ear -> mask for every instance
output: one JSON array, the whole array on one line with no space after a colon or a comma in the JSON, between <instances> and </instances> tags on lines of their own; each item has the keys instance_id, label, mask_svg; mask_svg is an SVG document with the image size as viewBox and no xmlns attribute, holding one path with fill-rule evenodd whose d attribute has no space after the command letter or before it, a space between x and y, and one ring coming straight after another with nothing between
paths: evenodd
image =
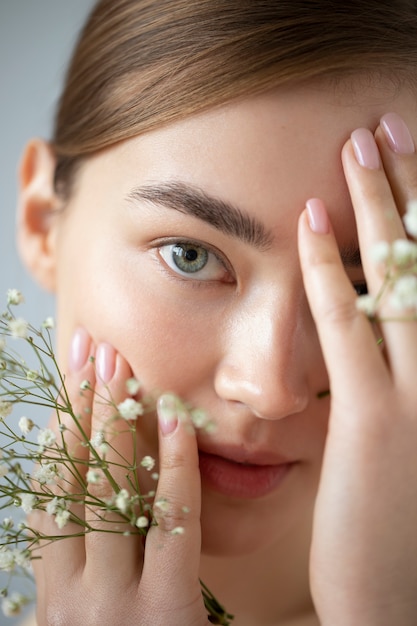
<instances>
[{"instance_id":1,"label":"ear","mask_svg":"<svg viewBox=\"0 0 417 626\"><path fill-rule=\"evenodd\" d=\"M53 291L55 287L56 241L58 218L58 212L61 207L61 203L54 190L55 157L49 144L39 139L34 139L28 143L22 156L19 172L18 229L17 235L18 247L22 260L30 272L43 288Z\"/></svg>"}]
</instances>

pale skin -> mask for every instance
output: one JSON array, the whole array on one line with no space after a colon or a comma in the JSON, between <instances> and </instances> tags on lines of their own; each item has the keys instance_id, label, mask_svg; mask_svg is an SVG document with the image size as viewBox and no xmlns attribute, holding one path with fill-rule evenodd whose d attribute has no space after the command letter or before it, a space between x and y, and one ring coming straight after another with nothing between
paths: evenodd
<instances>
[{"instance_id":1,"label":"pale skin","mask_svg":"<svg viewBox=\"0 0 417 626\"><path fill-rule=\"evenodd\" d=\"M19 235L22 255L39 282L57 294L59 356L75 403L91 406L93 433L107 417L87 393L80 401L79 383L88 377L102 393L104 379L115 398L124 399L124 381L134 374L148 390L169 390L208 410L218 423L215 434L189 435L181 424L169 433L160 418L158 450L156 419L147 419L140 428L140 452L160 458L159 494L173 502L173 517L149 533L144 550L140 538L100 535L55 543L35 566L38 589L37 624L208 625L200 593L199 576L208 584L241 626L352 626L410 626L417 615L417 411L417 322L383 324L384 350L377 346L374 330L364 315L356 311L354 285L366 281L372 294L382 280L369 261L369 247L378 240L405 237L401 221L406 201L417 196L417 157L412 143L387 138L395 123L388 110L400 114L417 140L416 96L404 87L396 92L388 81L359 88L346 101L346 91L316 83L244 99L127 141L90 158L81 168L72 197L62 213L51 214L63 204L52 189L53 155L42 141L29 144L22 159ZM231 446L248 454L278 452L295 464L276 490L257 498L227 498L199 481L198 447ZM153 203L125 199L138 186L179 181L231 204L263 224L270 245L258 248L193 216ZM180 277L162 254L173 241L191 240L215 253L202 277ZM359 243L363 267L343 267L339 251ZM44 530L55 523L43 515L31 520ZM180 524L186 528L183 537L170 536L169 529ZM318 393L331 388L331 398L318 398ZM98 375L87 355L96 355ZM129 441L121 440L125 455L129 455ZM191 514L180 513L184 502ZM77 350L72 339L77 329Z\"/></svg>"}]
</instances>

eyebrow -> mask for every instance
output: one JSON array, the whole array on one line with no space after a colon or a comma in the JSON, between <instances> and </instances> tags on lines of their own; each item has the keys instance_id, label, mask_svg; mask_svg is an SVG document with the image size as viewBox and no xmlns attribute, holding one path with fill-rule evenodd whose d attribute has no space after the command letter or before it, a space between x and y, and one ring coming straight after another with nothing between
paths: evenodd
<instances>
[{"instance_id":1,"label":"eyebrow","mask_svg":"<svg viewBox=\"0 0 417 626\"><path fill-rule=\"evenodd\" d=\"M271 246L273 239L273 234L265 228L264 224L246 213L228 201L222 200L205 192L200 188L182 182L175 181L156 185L150 184L135 188L128 194L128 200L145 201L164 206L188 215L193 216L209 224L218 230L241 240L257 248L265 250Z\"/></svg>"},{"instance_id":2,"label":"eyebrow","mask_svg":"<svg viewBox=\"0 0 417 626\"><path fill-rule=\"evenodd\" d=\"M272 231L268 230L262 222L249 215L233 204L209 194L200 188L180 181L172 181L158 184L148 184L134 188L127 195L127 201L144 202L160 205L197 218L207 223L227 235L234 237L259 249L265 251L271 247L274 237ZM340 249L341 258L344 265L352 268L361 267L361 260L360 251L356 243L352 242Z\"/></svg>"}]
</instances>

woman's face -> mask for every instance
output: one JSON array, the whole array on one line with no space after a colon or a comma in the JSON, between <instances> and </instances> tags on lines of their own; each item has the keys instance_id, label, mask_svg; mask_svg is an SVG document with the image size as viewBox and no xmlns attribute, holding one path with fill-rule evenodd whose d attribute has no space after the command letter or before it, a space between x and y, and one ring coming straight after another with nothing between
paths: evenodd
<instances>
[{"instance_id":1,"label":"woman's face","mask_svg":"<svg viewBox=\"0 0 417 626\"><path fill-rule=\"evenodd\" d=\"M362 282L361 268L355 265L357 242L353 212L343 174L340 155L342 145L356 127L375 128L381 115L395 109L413 127L415 112L412 96L405 91L394 96L388 88L368 87L352 92L315 85L274 92L229 104L121 143L89 159L80 171L73 196L58 222L57 269L56 285L59 327L59 352L63 361L75 326L85 326L95 342L109 341L127 360L146 391L171 390L198 407L207 409L218 425L214 434L199 433L200 450L240 462L231 463L202 454L204 548L209 552L234 553L254 549L285 537L289 530L310 521L326 435L329 401L317 396L328 388L328 378L303 287L296 242L297 221L307 199L318 196L325 201L352 283ZM143 428L143 453L158 456L152 427ZM273 469L261 469L256 465L279 465L285 461L293 463L284 477Z\"/></svg>"}]
</instances>

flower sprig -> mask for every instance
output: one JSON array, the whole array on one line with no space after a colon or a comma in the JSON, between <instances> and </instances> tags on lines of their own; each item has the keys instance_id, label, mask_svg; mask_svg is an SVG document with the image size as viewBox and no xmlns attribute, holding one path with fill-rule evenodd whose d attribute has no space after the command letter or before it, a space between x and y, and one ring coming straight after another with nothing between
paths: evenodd
<instances>
[{"instance_id":1,"label":"flower sprig","mask_svg":"<svg viewBox=\"0 0 417 626\"><path fill-rule=\"evenodd\" d=\"M385 241L377 242L370 251L371 260L380 270L383 276L383 282L377 294L368 294L359 296L356 302L357 308L365 313L371 320L380 321L388 321L388 317L379 315L383 303L389 307L389 319L410 320L417 320L417 243L408 239L402 238L389 243ZM406 232L412 237L417 238L417 201L412 201L407 207L403 220Z\"/></svg>"},{"instance_id":2,"label":"flower sprig","mask_svg":"<svg viewBox=\"0 0 417 626\"><path fill-rule=\"evenodd\" d=\"M88 381L81 382L79 394L94 393L95 398L112 406L112 415L101 430L90 437L84 424L86 416L78 415L72 404L54 354L52 334L54 324L52 318L47 318L39 329L14 313L14 308L23 303L24 299L20 291L11 288L7 294L7 308L0 316L0 435L2 442L0 453L0 509L9 513L0 524L0 570L8 574L8 582L0 592L3 597L2 610L6 616L17 616L23 607L34 600L32 560L42 557L42 548L49 543L93 532L115 532L126 535L138 534L144 536L170 508L169 500L155 500L158 475L155 459L148 455L137 459L136 452L137 421L155 409L156 398L149 396L138 397L140 382L133 378L126 381L126 399L117 404L112 399L100 398ZM203 428L210 431L216 427L205 411L191 407L171 393L166 404L176 416L191 428ZM209 621L227 626L233 618L220 604L202 581L201 587ZM26 516L35 510L43 512L54 520L58 533L48 535L30 526ZM25 404L40 412L53 411L57 415L58 427L56 431L38 425L34 419L26 416ZM117 449L117 436L127 432L131 434L134 453L133 459L127 460ZM23 576L32 586L31 592L24 594L11 591L12 583L16 576ZM102 480L112 486L113 495L106 499L98 497L94 488ZM141 492L138 475L140 470L148 473L156 488ZM78 445L69 449L67 443L68 430ZM126 482L120 486L113 474L120 475L121 467ZM79 502L84 506L85 516L79 517L76 513ZM25 359L16 348L19 343L29 353ZM171 532L176 535L184 534L184 527L176 527ZM72 529L65 535L65 528Z\"/></svg>"}]
</instances>

